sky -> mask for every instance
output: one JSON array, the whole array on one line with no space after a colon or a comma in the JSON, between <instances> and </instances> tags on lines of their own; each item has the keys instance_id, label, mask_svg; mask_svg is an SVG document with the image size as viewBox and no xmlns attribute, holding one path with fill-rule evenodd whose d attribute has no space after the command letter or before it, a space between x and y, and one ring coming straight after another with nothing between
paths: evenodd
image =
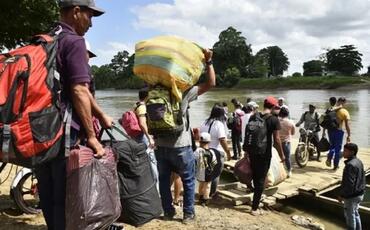
<instances>
[{"instance_id":1,"label":"sky","mask_svg":"<svg viewBox=\"0 0 370 230\"><path fill-rule=\"evenodd\" d=\"M370 62L370 0L232 0L96 0L96 5L106 11L104 15L93 18L93 26L88 32L86 37L90 44L92 51L99 55L90 62L96 65L108 64L117 52L126 50L133 54L136 42L160 35L176 35L193 41L204 47L212 47L218 40L219 33L231 26L241 32L251 46L254 54L264 47L276 45L282 48L289 58L290 65L286 75L296 72L303 72L302 66L304 62L318 58L328 48L338 48L342 45L354 44L363 55L362 59L363 69L359 72L366 72Z\"/></svg>"}]
</instances>

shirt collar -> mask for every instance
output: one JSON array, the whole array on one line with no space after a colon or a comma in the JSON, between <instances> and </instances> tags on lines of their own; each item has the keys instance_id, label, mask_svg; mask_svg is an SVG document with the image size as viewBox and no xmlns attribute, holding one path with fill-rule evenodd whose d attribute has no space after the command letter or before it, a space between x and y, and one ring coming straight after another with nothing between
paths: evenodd
<instances>
[{"instance_id":1,"label":"shirt collar","mask_svg":"<svg viewBox=\"0 0 370 230\"><path fill-rule=\"evenodd\" d=\"M344 161L345 165L346 164L350 161L356 158L356 156L353 156Z\"/></svg>"},{"instance_id":2,"label":"shirt collar","mask_svg":"<svg viewBox=\"0 0 370 230\"><path fill-rule=\"evenodd\" d=\"M62 22L61 21L57 23L62 27L63 31L68 33L71 34L77 35L76 30L75 32L74 28L67 24L68 23Z\"/></svg>"}]
</instances>

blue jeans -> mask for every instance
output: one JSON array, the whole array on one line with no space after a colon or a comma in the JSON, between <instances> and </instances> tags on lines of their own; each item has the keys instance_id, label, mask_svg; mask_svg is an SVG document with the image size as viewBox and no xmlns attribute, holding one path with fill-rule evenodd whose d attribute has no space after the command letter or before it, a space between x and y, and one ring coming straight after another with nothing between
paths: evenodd
<instances>
[{"instance_id":1,"label":"blue jeans","mask_svg":"<svg viewBox=\"0 0 370 230\"><path fill-rule=\"evenodd\" d=\"M358 211L360 202L363 200L364 195L361 195L356 197L345 199L344 200L344 214L346 222L347 228L347 229L352 230L360 230L362 229L360 216Z\"/></svg>"},{"instance_id":2,"label":"blue jeans","mask_svg":"<svg viewBox=\"0 0 370 230\"><path fill-rule=\"evenodd\" d=\"M291 164L290 157L291 147L291 143L289 142L282 142L282 146L285 158L285 161L286 167L289 173L290 170L291 172Z\"/></svg>"},{"instance_id":3,"label":"blue jeans","mask_svg":"<svg viewBox=\"0 0 370 230\"><path fill-rule=\"evenodd\" d=\"M162 203L162 207L165 213L170 213L176 211L172 204L172 200L173 201L170 187L172 182L170 180L171 176L171 172L177 173L181 178L183 185L184 192L183 209L184 213L189 214L194 214L195 179L195 158L191 146L184 147L176 148L158 147L155 153L157 159L157 163L159 175L159 182L160 192Z\"/></svg>"},{"instance_id":4,"label":"blue jeans","mask_svg":"<svg viewBox=\"0 0 370 230\"><path fill-rule=\"evenodd\" d=\"M330 149L328 155L328 161L331 161L334 155L334 167L336 167L339 165L340 157L340 153L342 146L344 131L340 129L339 129L334 130L328 131L329 140L330 144Z\"/></svg>"}]
</instances>

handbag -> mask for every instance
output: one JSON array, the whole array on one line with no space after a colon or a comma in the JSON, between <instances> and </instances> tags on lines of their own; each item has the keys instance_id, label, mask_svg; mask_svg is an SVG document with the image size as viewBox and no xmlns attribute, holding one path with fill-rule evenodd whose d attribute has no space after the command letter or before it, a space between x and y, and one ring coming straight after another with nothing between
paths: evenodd
<instances>
[{"instance_id":1,"label":"handbag","mask_svg":"<svg viewBox=\"0 0 370 230\"><path fill-rule=\"evenodd\" d=\"M249 157L246 153L245 156L243 158L236 162L235 166L234 167L234 174L240 182L247 185L251 183L253 174Z\"/></svg>"},{"instance_id":2,"label":"handbag","mask_svg":"<svg viewBox=\"0 0 370 230\"><path fill-rule=\"evenodd\" d=\"M323 134L322 138L320 140L317 145L317 147L318 151L323 152L328 151L330 148L330 143L326 137L325 138L325 134Z\"/></svg>"}]
</instances>

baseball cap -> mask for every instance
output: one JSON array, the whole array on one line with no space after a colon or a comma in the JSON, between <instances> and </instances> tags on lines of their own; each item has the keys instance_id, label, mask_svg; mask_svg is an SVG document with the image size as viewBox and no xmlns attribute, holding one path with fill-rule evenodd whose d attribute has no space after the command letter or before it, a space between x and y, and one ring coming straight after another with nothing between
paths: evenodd
<instances>
[{"instance_id":1,"label":"baseball cap","mask_svg":"<svg viewBox=\"0 0 370 230\"><path fill-rule=\"evenodd\" d=\"M284 101L286 100L282 97L279 97L278 100L280 101Z\"/></svg>"},{"instance_id":2,"label":"baseball cap","mask_svg":"<svg viewBox=\"0 0 370 230\"><path fill-rule=\"evenodd\" d=\"M259 106L256 102L252 101L251 101L246 104L250 106L254 109L260 108L259 107Z\"/></svg>"},{"instance_id":3,"label":"baseball cap","mask_svg":"<svg viewBox=\"0 0 370 230\"><path fill-rule=\"evenodd\" d=\"M271 96L269 96L264 100L264 104L268 104L273 106L275 107L279 107L278 105L278 101L275 97Z\"/></svg>"},{"instance_id":4,"label":"baseball cap","mask_svg":"<svg viewBox=\"0 0 370 230\"><path fill-rule=\"evenodd\" d=\"M209 133L207 132L202 132L200 136L200 142L204 142L207 143L211 141L211 137Z\"/></svg>"},{"instance_id":5,"label":"baseball cap","mask_svg":"<svg viewBox=\"0 0 370 230\"><path fill-rule=\"evenodd\" d=\"M93 0L59 0L58 3L58 4L60 8L64 8L72 6L83 6L88 8L92 10L93 12L93 16L99 16L105 13L105 11L97 7L96 8L95 1Z\"/></svg>"}]
</instances>

